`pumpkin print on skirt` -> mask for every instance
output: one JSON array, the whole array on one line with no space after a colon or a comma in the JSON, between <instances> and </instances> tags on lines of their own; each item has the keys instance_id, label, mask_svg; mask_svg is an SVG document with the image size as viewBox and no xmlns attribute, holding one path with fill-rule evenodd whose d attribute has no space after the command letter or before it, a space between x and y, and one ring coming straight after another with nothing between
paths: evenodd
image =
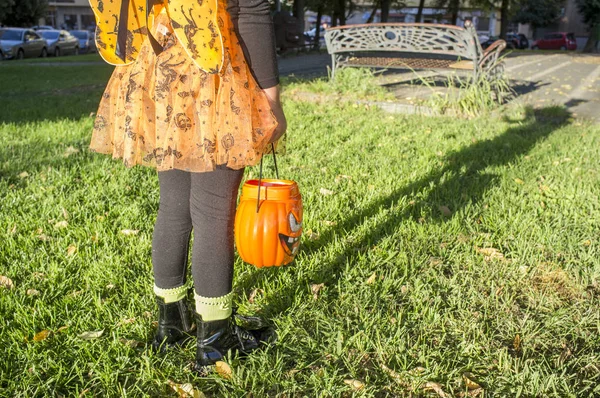
<instances>
[{"instance_id":1,"label":"pumpkin print on skirt","mask_svg":"<svg viewBox=\"0 0 600 398\"><path fill-rule=\"evenodd\" d=\"M103 95L98 110L90 147L92 151L107 154L123 159L124 164L129 167L139 164L154 167L159 171L177 169L194 172L213 171L218 164L237 169L256 164L270 148L268 141L278 124L266 96L252 76L223 0L219 0L217 21L222 34L224 51L223 66L219 73L208 73L199 68L189 56L175 35L167 14L164 10L155 18L152 30L155 37L165 50L156 56L148 39L141 45L136 61L128 65L116 67ZM277 151L282 149L279 142Z\"/></svg>"}]
</instances>

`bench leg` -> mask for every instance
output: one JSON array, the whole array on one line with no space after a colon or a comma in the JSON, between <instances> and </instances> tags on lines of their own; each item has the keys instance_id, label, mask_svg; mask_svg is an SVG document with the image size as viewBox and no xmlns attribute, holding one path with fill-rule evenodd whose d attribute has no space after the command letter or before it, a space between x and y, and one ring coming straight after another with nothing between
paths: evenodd
<instances>
[{"instance_id":1,"label":"bench leg","mask_svg":"<svg viewBox=\"0 0 600 398\"><path fill-rule=\"evenodd\" d=\"M335 54L332 54L332 67L331 76L331 80L333 80L335 76L336 66L336 58Z\"/></svg>"}]
</instances>

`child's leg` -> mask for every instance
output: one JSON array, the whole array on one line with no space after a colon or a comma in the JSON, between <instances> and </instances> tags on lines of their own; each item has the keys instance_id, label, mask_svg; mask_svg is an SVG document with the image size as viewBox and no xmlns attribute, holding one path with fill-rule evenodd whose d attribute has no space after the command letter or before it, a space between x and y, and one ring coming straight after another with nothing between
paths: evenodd
<instances>
[{"instance_id":1,"label":"child's leg","mask_svg":"<svg viewBox=\"0 0 600 398\"><path fill-rule=\"evenodd\" d=\"M157 297L158 313L158 326L152 344L153 349L163 350L167 347L183 343L187 339L192 328L186 298L187 294L186 279L186 273L189 243L192 226L189 206L190 188L190 173L177 170L159 172L160 196L159 209L155 226L152 245L152 260L155 280L154 291Z\"/></svg>"},{"instance_id":2,"label":"child's leg","mask_svg":"<svg viewBox=\"0 0 600 398\"><path fill-rule=\"evenodd\" d=\"M232 283L234 256L234 238L233 231L238 190L243 174L243 170L232 170L219 166L214 172L192 174L191 209L194 231L194 242L192 252L192 271L195 289L197 338L196 369L203 373L207 366L219 361L229 352L239 352L248 353L258 348L261 343L264 330L252 331L245 329L232 322Z\"/></svg>"},{"instance_id":3,"label":"child's leg","mask_svg":"<svg viewBox=\"0 0 600 398\"><path fill-rule=\"evenodd\" d=\"M189 203L191 182L190 173L178 170L158 172L160 188L160 197L159 208L154 231L152 246L152 259L155 281L155 285L158 289L171 290L185 286L186 270L190 235L192 228Z\"/></svg>"},{"instance_id":4,"label":"child's leg","mask_svg":"<svg viewBox=\"0 0 600 398\"><path fill-rule=\"evenodd\" d=\"M232 288L233 267L234 259L234 239L233 230L238 189L243 175L243 170L233 170L219 165L215 171L206 173L193 173L191 177L191 189L190 206L192 217L194 233L194 243L192 251L192 272L196 295L205 298L224 298L228 296Z\"/></svg>"}]
</instances>

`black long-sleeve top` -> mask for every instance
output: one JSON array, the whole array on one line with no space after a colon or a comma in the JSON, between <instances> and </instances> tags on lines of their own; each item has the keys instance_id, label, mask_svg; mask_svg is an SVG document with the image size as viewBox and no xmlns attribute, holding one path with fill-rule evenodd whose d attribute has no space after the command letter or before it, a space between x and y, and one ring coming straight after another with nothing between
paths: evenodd
<instances>
[{"instance_id":1,"label":"black long-sleeve top","mask_svg":"<svg viewBox=\"0 0 600 398\"><path fill-rule=\"evenodd\" d=\"M279 83L275 44L275 37L272 18L270 12L270 6L268 0L228 0L227 11L229 12L245 56L251 71L257 82L262 89L273 87Z\"/></svg>"}]
</instances>

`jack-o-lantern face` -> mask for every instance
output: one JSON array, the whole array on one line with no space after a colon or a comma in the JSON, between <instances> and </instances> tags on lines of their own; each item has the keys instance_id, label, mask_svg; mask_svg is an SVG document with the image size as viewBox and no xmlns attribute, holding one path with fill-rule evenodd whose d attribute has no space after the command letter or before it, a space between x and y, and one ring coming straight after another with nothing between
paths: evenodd
<instances>
[{"instance_id":1,"label":"jack-o-lantern face","mask_svg":"<svg viewBox=\"0 0 600 398\"><path fill-rule=\"evenodd\" d=\"M279 238L284 250L289 257L294 257L299 249L300 244L300 240L302 229L302 222L299 222L293 212L290 212L288 218L289 225L291 231L294 236L290 235L286 235L282 233L279 233Z\"/></svg>"},{"instance_id":2,"label":"jack-o-lantern face","mask_svg":"<svg viewBox=\"0 0 600 398\"><path fill-rule=\"evenodd\" d=\"M244 184L235 220L235 239L238 252L243 260L258 267L280 266L290 263L298 253L302 231L302 200L296 183L288 180L262 180L260 187L260 203L257 210L258 187L258 180L250 180Z\"/></svg>"}]
</instances>

